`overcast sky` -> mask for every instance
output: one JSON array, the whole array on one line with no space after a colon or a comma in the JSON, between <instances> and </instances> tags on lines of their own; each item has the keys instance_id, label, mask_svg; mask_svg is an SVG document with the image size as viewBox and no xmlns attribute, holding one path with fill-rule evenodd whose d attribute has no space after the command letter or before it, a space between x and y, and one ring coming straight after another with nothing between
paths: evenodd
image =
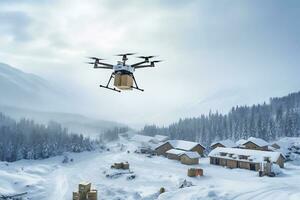
<instances>
[{"instance_id":1,"label":"overcast sky","mask_svg":"<svg viewBox=\"0 0 300 200\"><path fill-rule=\"evenodd\" d=\"M5 62L24 71L37 74L72 92L78 106L73 111L100 118L127 123L138 128L146 123L168 124L182 117L191 117L212 111L228 112L231 106L267 102L269 97L285 95L299 90L300 82L300 1L296 0L263 0L235 1L231 0L181 1L170 0L164 1L125 1L109 0L97 1L93 0L85 1L74 0L58 1L28 1L0 0L0 62ZM95 70L85 64L86 56L96 56L108 59L107 62L117 62L116 53L137 52L141 55L158 55L164 62L158 64L158 68L140 69L135 74L139 85L145 92L134 91L118 93L99 88L99 84L105 84L110 76L111 71ZM129 62L139 61L133 57Z\"/></svg>"}]
</instances>

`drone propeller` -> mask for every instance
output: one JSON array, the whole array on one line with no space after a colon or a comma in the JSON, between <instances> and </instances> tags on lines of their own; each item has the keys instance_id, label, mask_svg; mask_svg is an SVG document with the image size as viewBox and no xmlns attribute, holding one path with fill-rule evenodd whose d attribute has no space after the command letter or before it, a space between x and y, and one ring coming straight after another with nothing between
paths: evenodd
<instances>
[{"instance_id":1,"label":"drone propeller","mask_svg":"<svg viewBox=\"0 0 300 200\"><path fill-rule=\"evenodd\" d=\"M96 64L93 62L86 62L84 63L91 64Z\"/></svg>"},{"instance_id":2,"label":"drone propeller","mask_svg":"<svg viewBox=\"0 0 300 200\"><path fill-rule=\"evenodd\" d=\"M127 53L123 54L118 54L115 56L124 56L135 55L137 53Z\"/></svg>"},{"instance_id":3,"label":"drone propeller","mask_svg":"<svg viewBox=\"0 0 300 200\"><path fill-rule=\"evenodd\" d=\"M158 60L154 61L151 61L151 63L158 63L164 61L162 60Z\"/></svg>"},{"instance_id":4,"label":"drone propeller","mask_svg":"<svg viewBox=\"0 0 300 200\"><path fill-rule=\"evenodd\" d=\"M125 66L125 62L128 60L127 56L137 54L135 53L126 53L124 54L118 54L115 56L122 56L123 63Z\"/></svg>"},{"instance_id":5,"label":"drone propeller","mask_svg":"<svg viewBox=\"0 0 300 200\"><path fill-rule=\"evenodd\" d=\"M89 59L98 60L105 60L100 58L95 57L88 57Z\"/></svg>"},{"instance_id":6,"label":"drone propeller","mask_svg":"<svg viewBox=\"0 0 300 200\"><path fill-rule=\"evenodd\" d=\"M157 56L138 56L137 58L145 59L149 59Z\"/></svg>"}]
</instances>

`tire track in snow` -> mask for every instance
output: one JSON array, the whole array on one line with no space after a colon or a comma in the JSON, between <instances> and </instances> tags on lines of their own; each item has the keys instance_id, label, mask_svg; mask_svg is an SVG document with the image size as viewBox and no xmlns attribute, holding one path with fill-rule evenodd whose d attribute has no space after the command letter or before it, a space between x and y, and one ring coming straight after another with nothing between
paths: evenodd
<instances>
[{"instance_id":1,"label":"tire track in snow","mask_svg":"<svg viewBox=\"0 0 300 200\"><path fill-rule=\"evenodd\" d=\"M65 173L61 167L60 169L58 169L49 177L48 178L48 182L51 183L49 187L49 190L51 190L48 198L50 199L57 200L62 200L67 199L67 193L69 185L67 177L65 174Z\"/></svg>"},{"instance_id":2,"label":"tire track in snow","mask_svg":"<svg viewBox=\"0 0 300 200\"><path fill-rule=\"evenodd\" d=\"M293 186L284 186L282 187L269 187L257 190L253 190L248 192L244 192L236 195L231 199L238 200L262 200L260 199L268 200L268 199L272 200L276 200L276 199L280 200L285 199L289 199L286 197L299 194L299 199L300 197L300 192L295 189L293 189Z\"/></svg>"}]
</instances>

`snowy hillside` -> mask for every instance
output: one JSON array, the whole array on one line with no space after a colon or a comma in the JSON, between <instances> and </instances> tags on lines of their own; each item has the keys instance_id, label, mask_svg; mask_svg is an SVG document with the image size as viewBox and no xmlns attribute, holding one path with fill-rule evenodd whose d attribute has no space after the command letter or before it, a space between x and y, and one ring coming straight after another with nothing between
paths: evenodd
<instances>
[{"instance_id":1,"label":"snowy hillside","mask_svg":"<svg viewBox=\"0 0 300 200\"><path fill-rule=\"evenodd\" d=\"M300 185L298 184L300 179L300 166L290 163L286 163L281 175L276 177L264 177L260 178L256 172L240 169L229 169L218 166L210 165L207 158L200 159L199 167L204 168L204 176L197 178L189 178L186 174L189 166L183 165L176 161L154 156L150 158L144 155L133 153L137 146L135 143L122 140L118 143L110 144L107 146L111 151L102 150L104 151L87 152L78 154L68 154L69 158L73 158L73 162L62 164L63 156L37 161L22 160L12 163L0 162L0 194L10 194L22 192L28 192L27 198L35 200L40 199L62 200L71 199L72 191L76 191L79 181L90 181L95 188L98 189L98 197L102 200L126 200L155 200L153 199L164 200L170 199L179 200L194 200L198 199L213 200L228 200L232 199L239 200L244 200L248 199L255 200L280 200L284 199L295 200L300 199ZM127 160L130 164L130 168L137 177L129 181L128 175L112 178L107 178L106 175L112 172L110 164ZM185 180L191 182L193 186L179 189L179 185ZM162 186L166 189L166 193L159 195L157 193Z\"/></svg>"},{"instance_id":2,"label":"snowy hillside","mask_svg":"<svg viewBox=\"0 0 300 200\"><path fill-rule=\"evenodd\" d=\"M276 142L281 148L278 150L280 151L285 155L288 161L296 165L300 165L300 138L298 137L285 137Z\"/></svg>"},{"instance_id":3,"label":"snowy hillside","mask_svg":"<svg viewBox=\"0 0 300 200\"><path fill-rule=\"evenodd\" d=\"M59 123L64 127L68 128L70 132L81 133L84 135L94 137L98 137L100 133L108 129L116 127L125 126L125 125L111 121L101 120L90 118L83 115L72 113L50 112L45 112L28 109L21 108L8 106L0 106L0 112L1 112L17 120L21 118L32 119L37 123L46 124L50 121L55 121Z\"/></svg>"},{"instance_id":4,"label":"snowy hillside","mask_svg":"<svg viewBox=\"0 0 300 200\"><path fill-rule=\"evenodd\" d=\"M44 107L48 103L52 101L58 101L62 93L53 87L50 83L38 76L31 74L22 72L22 71L12 67L12 66L2 63L0 63L0 90L2 93L0 100L0 104L5 105L11 105L15 106L16 105L29 108L29 107L40 108L44 105Z\"/></svg>"},{"instance_id":5,"label":"snowy hillside","mask_svg":"<svg viewBox=\"0 0 300 200\"><path fill-rule=\"evenodd\" d=\"M146 125L141 131L142 134L151 136L152 133L168 135L173 139L182 139L194 141L197 140L207 146L216 141L228 139L237 140L252 137L257 137L269 141L284 137L300 137L300 92L295 92L282 97L270 98L269 103L257 104L250 106L243 106L235 105L227 114L220 114L219 112L211 113L207 115L201 115L197 117L189 118L182 118L166 127L165 126L159 127L155 125Z\"/></svg>"},{"instance_id":6,"label":"snowy hillside","mask_svg":"<svg viewBox=\"0 0 300 200\"><path fill-rule=\"evenodd\" d=\"M56 121L58 122L71 131L94 137L94 136L98 137L99 133L116 126L120 126L122 125L114 122L89 118L79 114L69 113L64 113L65 110L71 110L73 113L74 107L74 99L69 97L67 93L62 88L58 88L54 86L49 82L38 76L28 73L26 73L11 66L0 62L0 89L1 93L0 104L0 111L9 116L16 119L25 118L34 120L38 123L46 124L50 121Z\"/></svg>"}]
</instances>

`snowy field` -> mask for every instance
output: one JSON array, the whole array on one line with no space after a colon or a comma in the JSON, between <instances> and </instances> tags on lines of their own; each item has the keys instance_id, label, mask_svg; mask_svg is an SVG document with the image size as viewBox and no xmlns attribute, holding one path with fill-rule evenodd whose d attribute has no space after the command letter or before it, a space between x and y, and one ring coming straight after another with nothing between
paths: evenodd
<instances>
[{"instance_id":1,"label":"snowy field","mask_svg":"<svg viewBox=\"0 0 300 200\"><path fill-rule=\"evenodd\" d=\"M39 200L43 199L60 200L66 200L71 199L72 191L76 191L80 181L88 181L92 182L92 187L98 189L98 199L117 200L125 199L146 200L152 200L156 199L163 200L169 199L184 200L225 200L229 199L242 200L284 200L300 200L300 166L292 163L286 163L281 175L273 178L267 177L259 178L257 172L239 169L228 169L218 166L210 165L207 158L201 159L199 166L204 169L204 177L190 178L186 176L188 166L183 165L176 161L170 160L163 157L155 157L149 158L144 155L133 153L136 147L136 144L125 142L125 146L117 144L110 145L110 151L98 152L100 151L68 154L68 157L75 161L64 164L62 162L63 156L56 157L44 160L31 161L27 160L23 160L12 163L0 162L0 194L11 194L23 192L28 192L27 199ZM126 175L113 179L107 178L103 172L111 172L110 165L122 161L129 161L131 170L136 174L136 178L132 180L127 180ZM185 179L192 182L194 186L179 189L179 185ZM159 187L164 187L167 192L158 196Z\"/></svg>"}]
</instances>

